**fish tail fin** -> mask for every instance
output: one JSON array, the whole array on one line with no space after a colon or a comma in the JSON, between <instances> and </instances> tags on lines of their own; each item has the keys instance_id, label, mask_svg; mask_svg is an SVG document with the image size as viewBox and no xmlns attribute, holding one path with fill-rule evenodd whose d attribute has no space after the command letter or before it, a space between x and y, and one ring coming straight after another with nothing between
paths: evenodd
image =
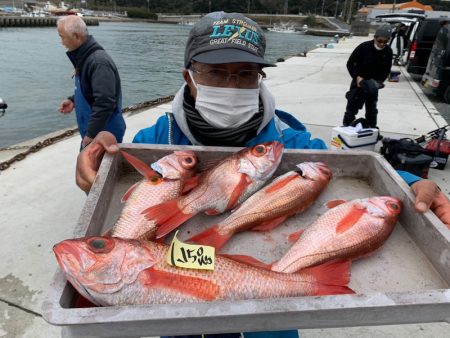
<instances>
[{"instance_id":1,"label":"fish tail fin","mask_svg":"<svg viewBox=\"0 0 450 338\"><path fill-rule=\"evenodd\" d=\"M198 244L212 246L217 250L220 250L227 242L231 238L233 234L221 234L218 230L220 226L216 225L190 238L189 240Z\"/></svg>"},{"instance_id":2,"label":"fish tail fin","mask_svg":"<svg viewBox=\"0 0 450 338\"><path fill-rule=\"evenodd\" d=\"M314 294L315 295L351 294L356 293L347 286L350 280L350 272L351 260L334 260L320 265L300 270L301 273L307 273L313 276L317 282L317 289Z\"/></svg>"},{"instance_id":3,"label":"fish tail fin","mask_svg":"<svg viewBox=\"0 0 450 338\"><path fill-rule=\"evenodd\" d=\"M175 200L170 200L146 209L142 213L147 219L155 221L158 226L156 234L156 238L160 238L163 237L191 218L195 214L186 214L182 212L178 205L178 199L173 199Z\"/></svg>"}]
</instances>

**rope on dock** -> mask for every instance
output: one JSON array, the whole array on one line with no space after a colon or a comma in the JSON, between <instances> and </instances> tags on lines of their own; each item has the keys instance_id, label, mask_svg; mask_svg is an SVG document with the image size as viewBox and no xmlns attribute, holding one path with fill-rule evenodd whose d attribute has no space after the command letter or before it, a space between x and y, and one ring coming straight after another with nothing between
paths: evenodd
<instances>
[{"instance_id":1,"label":"rope on dock","mask_svg":"<svg viewBox=\"0 0 450 338\"><path fill-rule=\"evenodd\" d=\"M14 162L24 160L29 153L34 153L40 150L57 142L67 138L73 136L74 133L78 132L78 128L74 128L65 131L60 134L46 139L35 144L31 146L26 145L24 146L15 146L0 148L0 151L16 150L21 149L26 149L26 150L14 156L10 159L6 161L0 163L0 171L3 171L9 168ZM128 106L122 109L122 113L133 113L139 110L147 108L152 108L161 104L169 102L175 97L171 95L169 96L161 97L157 99L149 101L145 101L134 105Z\"/></svg>"}]
</instances>

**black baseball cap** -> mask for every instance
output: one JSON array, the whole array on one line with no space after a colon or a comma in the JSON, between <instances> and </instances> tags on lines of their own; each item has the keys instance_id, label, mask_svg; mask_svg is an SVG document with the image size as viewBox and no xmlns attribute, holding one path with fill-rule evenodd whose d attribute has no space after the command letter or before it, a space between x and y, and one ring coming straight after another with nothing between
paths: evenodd
<instances>
[{"instance_id":1,"label":"black baseball cap","mask_svg":"<svg viewBox=\"0 0 450 338\"><path fill-rule=\"evenodd\" d=\"M254 21L239 13L227 13L222 11L220 12L213 12L206 15L194 25L190 32L185 51L185 67L189 68L192 60L209 64L238 63L256 63L263 67L275 65L266 61L264 57L266 42L264 33L260 26Z\"/></svg>"}]
</instances>

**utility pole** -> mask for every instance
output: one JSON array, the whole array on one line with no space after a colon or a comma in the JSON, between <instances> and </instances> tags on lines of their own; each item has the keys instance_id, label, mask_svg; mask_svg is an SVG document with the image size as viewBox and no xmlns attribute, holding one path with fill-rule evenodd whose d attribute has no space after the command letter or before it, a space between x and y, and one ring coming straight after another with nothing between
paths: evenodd
<instances>
[{"instance_id":1,"label":"utility pole","mask_svg":"<svg viewBox=\"0 0 450 338\"><path fill-rule=\"evenodd\" d=\"M394 13L396 8L396 0L394 0L393 3L392 9L392 13Z\"/></svg>"},{"instance_id":2,"label":"utility pole","mask_svg":"<svg viewBox=\"0 0 450 338\"><path fill-rule=\"evenodd\" d=\"M324 15L324 6L325 0L322 0L321 17L322 16Z\"/></svg>"},{"instance_id":3,"label":"utility pole","mask_svg":"<svg viewBox=\"0 0 450 338\"><path fill-rule=\"evenodd\" d=\"M352 14L353 0L350 0L350 3L348 11L347 23L350 24L351 22Z\"/></svg>"},{"instance_id":4,"label":"utility pole","mask_svg":"<svg viewBox=\"0 0 450 338\"><path fill-rule=\"evenodd\" d=\"M348 0L345 0L342 11L341 14L342 12L342 17L344 21L346 21L346 17L347 9Z\"/></svg>"},{"instance_id":5,"label":"utility pole","mask_svg":"<svg viewBox=\"0 0 450 338\"><path fill-rule=\"evenodd\" d=\"M147 12L151 12L149 10L149 4L150 0L147 0Z\"/></svg>"},{"instance_id":6,"label":"utility pole","mask_svg":"<svg viewBox=\"0 0 450 338\"><path fill-rule=\"evenodd\" d=\"M247 5L248 9L247 7L247 13L250 13L250 8L251 0L247 0Z\"/></svg>"},{"instance_id":7,"label":"utility pole","mask_svg":"<svg viewBox=\"0 0 450 338\"><path fill-rule=\"evenodd\" d=\"M288 0L284 0L284 14L287 14L288 10Z\"/></svg>"},{"instance_id":8,"label":"utility pole","mask_svg":"<svg viewBox=\"0 0 450 338\"><path fill-rule=\"evenodd\" d=\"M336 5L334 17L337 18L338 15L337 14L338 12L339 0L336 0Z\"/></svg>"}]
</instances>

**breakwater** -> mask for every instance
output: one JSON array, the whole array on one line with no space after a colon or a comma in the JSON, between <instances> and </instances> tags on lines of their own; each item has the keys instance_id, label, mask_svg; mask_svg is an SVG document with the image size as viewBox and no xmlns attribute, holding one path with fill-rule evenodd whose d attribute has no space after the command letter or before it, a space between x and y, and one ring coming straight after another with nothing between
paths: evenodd
<instances>
[{"instance_id":1,"label":"breakwater","mask_svg":"<svg viewBox=\"0 0 450 338\"><path fill-rule=\"evenodd\" d=\"M0 27L25 27L48 26L56 26L57 21L59 17L30 17L8 16L0 16ZM87 26L99 26L99 20L95 18L83 18Z\"/></svg>"}]
</instances>

